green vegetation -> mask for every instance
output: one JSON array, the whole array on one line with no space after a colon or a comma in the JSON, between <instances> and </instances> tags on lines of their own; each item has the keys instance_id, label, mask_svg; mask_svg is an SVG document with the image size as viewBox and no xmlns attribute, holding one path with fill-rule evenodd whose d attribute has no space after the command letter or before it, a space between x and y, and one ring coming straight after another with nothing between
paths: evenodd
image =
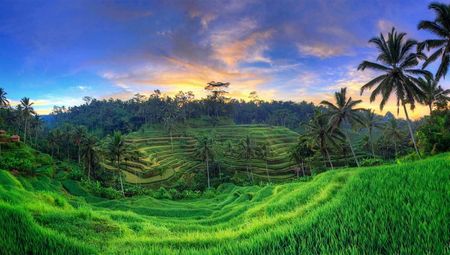
<instances>
[{"instance_id":1,"label":"green vegetation","mask_svg":"<svg viewBox=\"0 0 450 255\"><path fill-rule=\"evenodd\" d=\"M0 189L1 245L3 254L96 254L265 254L332 254L336 253L405 254L445 254L449 252L450 228L448 218L450 214L450 153L419 161L376 167L330 171L316 176L310 181L301 181L277 185L240 187L229 184L223 185L213 192L191 200L174 201L146 196L115 200L97 198L90 195L80 183L72 181L64 185L45 177L26 178L13 176L8 171L0 171Z\"/></svg>"}]
</instances>

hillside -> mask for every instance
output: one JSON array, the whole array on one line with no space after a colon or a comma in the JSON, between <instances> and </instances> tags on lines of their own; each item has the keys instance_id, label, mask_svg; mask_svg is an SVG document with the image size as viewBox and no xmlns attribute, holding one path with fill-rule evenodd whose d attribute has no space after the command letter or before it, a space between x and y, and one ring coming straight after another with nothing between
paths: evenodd
<instances>
[{"instance_id":1,"label":"hillside","mask_svg":"<svg viewBox=\"0 0 450 255\"><path fill-rule=\"evenodd\" d=\"M176 201L155 199L147 196L116 200L108 200L94 197L86 192L77 182L71 182L70 189L63 189L59 181L43 177L28 178L15 176L4 170L0 170L0 246L4 254L216 254L448 254L450 237L450 154L446 153L420 161L375 167L342 169L323 173L306 182L296 182L274 185L241 187L228 184L218 188L216 192L197 199Z\"/></svg>"},{"instance_id":2,"label":"hillside","mask_svg":"<svg viewBox=\"0 0 450 255\"><path fill-rule=\"evenodd\" d=\"M182 132L174 132L172 140L166 131L159 129L135 132L127 136L126 142L132 144L140 153L142 157L124 162L121 168L126 177L126 181L130 183L149 184L162 182L169 183L184 173L205 168L203 162L195 158L195 151L198 137L208 135L213 138L217 147L224 148L230 143L233 151L237 150L238 143L248 135L258 145L266 142L271 152L267 164L269 174L272 180L280 180L292 178L295 174L293 170L295 163L290 159L289 150L296 143L298 134L286 128L263 125L226 125L215 127L201 127L187 128ZM233 174L244 175L246 170L246 160L225 152L219 158L224 171L228 171ZM256 181L261 180L266 181L266 164L265 160L254 158L250 163L251 169L254 174ZM104 165L110 170L116 169L107 161Z\"/></svg>"}]
</instances>

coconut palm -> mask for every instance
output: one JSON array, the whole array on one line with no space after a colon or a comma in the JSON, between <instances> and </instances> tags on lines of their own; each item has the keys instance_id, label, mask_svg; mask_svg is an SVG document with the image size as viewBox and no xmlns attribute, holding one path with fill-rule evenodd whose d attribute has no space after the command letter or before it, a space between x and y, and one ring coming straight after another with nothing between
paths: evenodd
<instances>
[{"instance_id":1,"label":"coconut palm","mask_svg":"<svg viewBox=\"0 0 450 255\"><path fill-rule=\"evenodd\" d=\"M401 140L403 136L403 134L398 124L398 122L395 118L391 118L385 125L384 130L384 135L388 140L393 142L394 146L395 154L396 158L398 154L397 143L397 142Z\"/></svg>"},{"instance_id":2,"label":"coconut palm","mask_svg":"<svg viewBox=\"0 0 450 255\"><path fill-rule=\"evenodd\" d=\"M265 165L266 171L267 179L269 183L271 182L268 169L268 158L271 154L271 150L268 144L265 141L258 149L258 153L260 158L265 161Z\"/></svg>"},{"instance_id":3,"label":"coconut palm","mask_svg":"<svg viewBox=\"0 0 450 255\"><path fill-rule=\"evenodd\" d=\"M200 160L204 161L206 165L207 179L208 188L210 188L210 180L209 163L214 157L215 153L214 152L213 139L207 136L205 136L197 139L197 146L196 155Z\"/></svg>"},{"instance_id":4,"label":"coconut palm","mask_svg":"<svg viewBox=\"0 0 450 255\"><path fill-rule=\"evenodd\" d=\"M80 166L81 162L81 152L82 142L85 137L86 137L87 133L87 129L83 126L78 126L73 130L72 135L73 141L77 147L78 148L77 152L78 158L78 163Z\"/></svg>"},{"instance_id":5,"label":"coconut palm","mask_svg":"<svg viewBox=\"0 0 450 255\"><path fill-rule=\"evenodd\" d=\"M363 123L366 128L367 128L368 132L368 142L369 142L373 158L374 157L375 157L374 143L373 134L373 130L377 128L382 128L382 124L378 121L375 112L372 110L366 110L368 111L364 111L363 118Z\"/></svg>"},{"instance_id":6,"label":"coconut palm","mask_svg":"<svg viewBox=\"0 0 450 255\"><path fill-rule=\"evenodd\" d=\"M22 107L22 114L24 121L24 143L26 143L27 133L28 125L30 117L31 117L36 114L32 106L35 103L30 102L30 98L26 97L23 97L20 102Z\"/></svg>"},{"instance_id":7,"label":"coconut palm","mask_svg":"<svg viewBox=\"0 0 450 255\"><path fill-rule=\"evenodd\" d=\"M3 88L0 88L0 108L7 108L5 107L9 106L9 101L6 97L7 93L6 92Z\"/></svg>"},{"instance_id":8,"label":"coconut palm","mask_svg":"<svg viewBox=\"0 0 450 255\"><path fill-rule=\"evenodd\" d=\"M377 62L364 61L358 66L358 70L369 69L383 73L376 77L361 87L361 95L365 90L369 90L374 87L370 97L370 102L372 102L380 95L382 99L380 103L381 111L391 95L395 93L397 105L397 114L399 111L400 104L403 108L408 124L409 132L417 154L419 153L406 106L406 104L410 104L410 110L414 109L416 101L419 101L423 94L418 84L418 77L422 76L431 77L431 73L425 70L419 69L415 69L418 63L418 59L425 58L423 54L414 52L413 49L417 42L413 40L405 39L406 33L398 33L394 27L390 33L389 31L387 41L381 33L379 37L372 38L369 42L375 45L380 52L377 58Z\"/></svg>"},{"instance_id":9,"label":"coconut palm","mask_svg":"<svg viewBox=\"0 0 450 255\"><path fill-rule=\"evenodd\" d=\"M438 85L438 81L432 78L429 78L425 79L419 78L419 85L422 90L424 94L422 98L421 99L421 103L427 105L431 114L433 109L433 105L437 102L442 101L446 102L450 101L450 89L448 89L444 90L441 86Z\"/></svg>"},{"instance_id":10,"label":"coconut palm","mask_svg":"<svg viewBox=\"0 0 450 255\"><path fill-rule=\"evenodd\" d=\"M318 148L324 159L324 161L328 161L331 168L334 169L331 159L329 151L332 146L337 146L337 141L342 141L344 136L340 130L341 129L335 129L332 133L327 116L317 111L316 111L312 119L306 124L305 131L305 136L310 138L313 142L316 148Z\"/></svg>"},{"instance_id":11,"label":"coconut palm","mask_svg":"<svg viewBox=\"0 0 450 255\"><path fill-rule=\"evenodd\" d=\"M171 150L173 153L173 133L175 126L175 119L174 115L169 112L164 116L163 122L164 120L164 125L165 129L168 131L170 138L171 146Z\"/></svg>"},{"instance_id":12,"label":"coconut palm","mask_svg":"<svg viewBox=\"0 0 450 255\"><path fill-rule=\"evenodd\" d=\"M90 180L93 166L94 166L97 155L97 141L96 137L91 135L86 135L88 136L83 136L80 144L81 146L81 156L84 161L85 170L87 167L87 172L88 180Z\"/></svg>"},{"instance_id":13,"label":"coconut palm","mask_svg":"<svg viewBox=\"0 0 450 255\"><path fill-rule=\"evenodd\" d=\"M418 30L426 30L432 33L438 37L438 39L430 39L420 43L418 47L418 51L421 52L425 47L428 51L432 49L437 49L423 62L423 68L425 68L431 63L435 61L440 57L440 64L436 73L436 80L439 81L441 77L445 77L448 70L448 66L450 61L450 5L441 3L431 3L428 7L435 12L435 17L434 21L422 20L418 25Z\"/></svg>"},{"instance_id":14,"label":"coconut palm","mask_svg":"<svg viewBox=\"0 0 450 255\"><path fill-rule=\"evenodd\" d=\"M321 104L327 106L329 111L327 114L329 115L330 126L333 131L339 128L342 130L345 125L350 125L355 122L362 123L362 119L359 112L365 109L360 108L354 108L363 101L359 100L354 101L350 96L347 100L346 88L341 88L341 91L335 93L335 99L336 103L334 104L331 102L325 100L321 102ZM354 159L359 168L359 162L355 154L352 143L349 137L347 132L343 132L350 148Z\"/></svg>"},{"instance_id":15,"label":"coconut palm","mask_svg":"<svg viewBox=\"0 0 450 255\"><path fill-rule=\"evenodd\" d=\"M119 177L121 188L122 195L125 196L123 183L122 174L120 166L123 159L126 153L128 153L129 149L128 144L126 144L124 138L121 133L116 131L113 134L108 140L107 143L107 149L106 154L107 152L110 157L112 162L116 164L117 170Z\"/></svg>"},{"instance_id":16,"label":"coconut palm","mask_svg":"<svg viewBox=\"0 0 450 255\"><path fill-rule=\"evenodd\" d=\"M251 169L251 160L255 158L256 156L257 148L255 143L253 139L252 140L248 134L246 138L242 139L239 144L240 150L240 154L242 155L246 162L246 167L247 173L251 179L252 183L254 182L254 178L253 173Z\"/></svg>"},{"instance_id":17,"label":"coconut palm","mask_svg":"<svg viewBox=\"0 0 450 255\"><path fill-rule=\"evenodd\" d=\"M305 163L307 158L311 157L315 154L311 148L309 139L302 135L299 139L298 143L292 148L290 158L301 168L302 172L302 176L306 176L304 163ZM297 172L297 179L299 176L299 171L295 171Z\"/></svg>"}]
</instances>

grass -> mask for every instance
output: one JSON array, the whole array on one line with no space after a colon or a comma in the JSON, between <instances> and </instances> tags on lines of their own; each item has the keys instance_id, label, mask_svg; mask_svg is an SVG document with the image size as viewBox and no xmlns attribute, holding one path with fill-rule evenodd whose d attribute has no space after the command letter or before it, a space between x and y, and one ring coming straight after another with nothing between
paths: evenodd
<instances>
[{"instance_id":1,"label":"grass","mask_svg":"<svg viewBox=\"0 0 450 255\"><path fill-rule=\"evenodd\" d=\"M220 186L213 197L174 201L143 196L117 200L95 199L74 182L61 183L44 178L18 178L5 171L0 171L0 247L4 248L1 254L450 254L450 154L446 153L419 161L375 167L341 169L320 174L310 180L281 184L240 187L229 184Z\"/></svg>"}]
</instances>

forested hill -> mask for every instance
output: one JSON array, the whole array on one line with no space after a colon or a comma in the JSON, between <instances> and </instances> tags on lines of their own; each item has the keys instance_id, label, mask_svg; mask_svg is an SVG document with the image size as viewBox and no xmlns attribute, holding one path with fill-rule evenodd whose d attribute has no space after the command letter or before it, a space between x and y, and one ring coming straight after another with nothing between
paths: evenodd
<instances>
[{"instance_id":1,"label":"forested hill","mask_svg":"<svg viewBox=\"0 0 450 255\"><path fill-rule=\"evenodd\" d=\"M267 102L255 98L249 102L235 99L228 99L224 97L210 97L199 100L195 99L192 93L179 92L175 97L164 97L157 91L148 97L137 94L134 98L125 101L116 99L101 100L86 98L85 104L68 108L62 107L55 107L52 116L44 119L53 124L66 123L85 126L91 131L100 136L110 134L114 131L120 131L124 133L137 130L145 124L162 124L170 122L185 122L191 119L197 119L201 117L209 119L208 122L214 125L219 119L228 118L237 124L266 124L286 127L292 129L297 129L300 123L305 122L310 119L317 107L311 103L303 102L297 103L290 101L275 101Z\"/></svg>"}]
</instances>

